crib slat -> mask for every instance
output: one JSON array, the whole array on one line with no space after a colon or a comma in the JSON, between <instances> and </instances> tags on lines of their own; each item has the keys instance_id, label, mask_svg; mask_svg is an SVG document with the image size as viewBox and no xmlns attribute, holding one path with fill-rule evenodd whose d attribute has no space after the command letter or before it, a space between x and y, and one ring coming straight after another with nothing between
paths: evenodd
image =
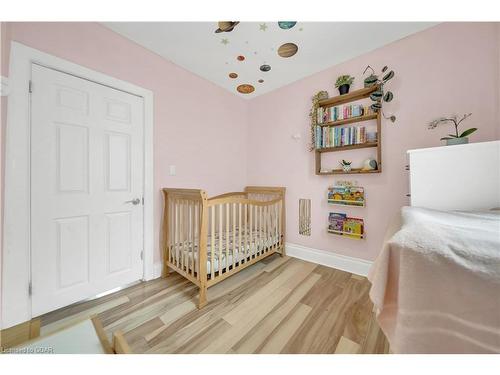
<instances>
[{"instance_id":1,"label":"crib slat","mask_svg":"<svg viewBox=\"0 0 500 375\"><path fill-rule=\"evenodd\" d=\"M236 237L236 204L232 203L234 204L231 204L232 208L232 229L233 233L232 250L232 267L234 270L235 266L236 258L237 254Z\"/></svg>"},{"instance_id":2,"label":"crib slat","mask_svg":"<svg viewBox=\"0 0 500 375\"><path fill-rule=\"evenodd\" d=\"M258 252L259 254L262 253L263 246L262 239L262 233L263 229L262 220L263 219L262 214L262 206L259 206L259 245Z\"/></svg>"},{"instance_id":3,"label":"crib slat","mask_svg":"<svg viewBox=\"0 0 500 375\"><path fill-rule=\"evenodd\" d=\"M249 220L248 213L248 204L244 204L244 249L245 257L244 255L245 262L248 255L249 249L249 245L248 238L249 240L248 231L248 224Z\"/></svg>"},{"instance_id":4,"label":"crib slat","mask_svg":"<svg viewBox=\"0 0 500 375\"><path fill-rule=\"evenodd\" d=\"M266 207L261 207L262 227L262 239L261 250L260 255L261 255L265 252L266 246L266 227L267 223L266 214Z\"/></svg>"},{"instance_id":5,"label":"crib slat","mask_svg":"<svg viewBox=\"0 0 500 375\"><path fill-rule=\"evenodd\" d=\"M264 208L265 214L264 216L265 220L265 252L267 253L269 250L269 226L270 222L269 218L270 212L269 206L265 206Z\"/></svg>"},{"instance_id":6,"label":"crib slat","mask_svg":"<svg viewBox=\"0 0 500 375\"><path fill-rule=\"evenodd\" d=\"M168 238L169 236L169 262L173 264L173 259L174 257L173 252L174 248L173 244L175 243L174 232L173 227L174 229L175 222L174 213L173 215L174 209L173 211L174 203L171 197L168 202L169 216L169 230L168 228L169 233Z\"/></svg>"},{"instance_id":7,"label":"crib slat","mask_svg":"<svg viewBox=\"0 0 500 375\"><path fill-rule=\"evenodd\" d=\"M250 235L249 242L249 249L250 247L249 254L250 252L249 257L251 258L254 251L254 247L253 230L253 216L254 206L250 205L249 206L249 216L250 226L250 230L249 237Z\"/></svg>"},{"instance_id":8,"label":"crib slat","mask_svg":"<svg viewBox=\"0 0 500 375\"><path fill-rule=\"evenodd\" d=\"M194 275L194 266L192 263L193 254L195 249L194 248L194 227L195 223L194 210L194 206L193 201L190 201L189 208L189 218L190 233L189 240L188 265L187 270L193 277Z\"/></svg>"},{"instance_id":9,"label":"crib slat","mask_svg":"<svg viewBox=\"0 0 500 375\"><path fill-rule=\"evenodd\" d=\"M279 211L278 224L279 232L278 243L280 248L284 247L283 246L282 239L283 228L282 227L282 215L283 211L282 202L279 202Z\"/></svg>"},{"instance_id":10,"label":"crib slat","mask_svg":"<svg viewBox=\"0 0 500 375\"><path fill-rule=\"evenodd\" d=\"M183 200L181 204L182 210L182 221L181 219L182 227L182 243L181 264L181 269L184 270L185 265L185 261L187 246L187 217L186 213L187 201Z\"/></svg>"},{"instance_id":11,"label":"crib slat","mask_svg":"<svg viewBox=\"0 0 500 375\"><path fill-rule=\"evenodd\" d=\"M230 225L230 216L229 203L227 203L226 205L225 203L226 211L225 216L226 232L226 236L225 263L225 267L226 273L229 269L229 249L230 231L229 233Z\"/></svg>"},{"instance_id":12,"label":"crib slat","mask_svg":"<svg viewBox=\"0 0 500 375\"><path fill-rule=\"evenodd\" d=\"M176 202L175 206L176 212L176 241L175 245L176 249L176 266L179 267L179 258L180 238L180 213L179 202L177 199Z\"/></svg>"},{"instance_id":13,"label":"crib slat","mask_svg":"<svg viewBox=\"0 0 500 375\"><path fill-rule=\"evenodd\" d=\"M242 246L242 205L240 202L238 205L238 234L239 238L238 243L238 264L242 263L240 261L242 254L243 249Z\"/></svg>"},{"instance_id":14,"label":"crib slat","mask_svg":"<svg viewBox=\"0 0 500 375\"><path fill-rule=\"evenodd\" d=\"M211 212L211 257L210 262L211 278L213 281L214 275L214 271L215 241L215 206L211 207L210 206Z\"/></svg>"},{"instance_id":15,"label":"crib slat","mask_svg":"<svg viewBox=\"0 0 500 375\"><path fill-rule=\"evenodd\" d=\"M219 252L218 265L218 269L219 275L221 274L222 256L223 236L223 209L222 205L219 205L219 231L218 235L219 239Z\"/></svg>"},{"instance_id":16,"label":"crib slat","mask_svg":"<svg viewBox=\"0 0 500 375\"><path fill-rule=\"evenodd\" d=\"M278 245L278 229L279 211L279 204L275 204L274 206L275 212L275 217L274 222L273 220L275 226L274 233L274 237L273 241L275 245L275 249L277 249Z\"/></svg>"}]
</instances>

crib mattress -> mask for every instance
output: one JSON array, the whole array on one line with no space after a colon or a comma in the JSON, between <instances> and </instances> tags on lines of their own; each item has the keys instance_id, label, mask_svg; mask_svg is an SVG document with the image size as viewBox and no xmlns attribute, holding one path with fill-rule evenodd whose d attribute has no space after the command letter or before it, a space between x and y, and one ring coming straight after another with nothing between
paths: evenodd
<instances>
[{"instance_id":1,"label":"crib mattress","mask_svg":"<svg viewBox=\"0 0 500 375\"><path fill-rule=\"evenodd\" d=\"M232 231L228 232L228 239L225 232L220 236L216 233L213 239L211 235L208 236L207 245L207 274L212 273L212 263L213 263L215 273L219 270L220 265L222 270L228 265L232 265L234 257L234 264L249 256L256 254L262 250L276 245L279 241L279 235L275 234L267 237L265 231L256 229L252 231L246 231L246 244L239 247L239 238L240 234L238 230L233 233ZM178 257L184 256L184 259L188 259L189 270L192 269L191 253L193 248L190 242L178 243L171 251L176 253ZM196 243L194 247L194 269L198 271L198 244ZM242 242L245 241L245 230L241 234ZM212 262L212 244L213 244L214 261ZM232 243L234 238L236 238L236 242Z\"/></svg>"}]
</instances>

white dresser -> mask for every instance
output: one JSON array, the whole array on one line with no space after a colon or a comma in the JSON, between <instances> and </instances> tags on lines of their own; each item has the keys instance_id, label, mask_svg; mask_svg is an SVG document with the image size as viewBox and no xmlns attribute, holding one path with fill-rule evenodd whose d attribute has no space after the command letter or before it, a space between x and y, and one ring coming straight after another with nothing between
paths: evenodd
<instances>
[{"instance_id":1,"label":"white dresser","mask_svg":"<svg viewBox=\"0 0 500 375\"><path fill-rule=\"evenodd\" d=\"M421 207L445 210L480 210L500 207L500 141L488 142L410 150L408 151L410 174L410 183L411 205Z\"/></svg>"}]
</instances>

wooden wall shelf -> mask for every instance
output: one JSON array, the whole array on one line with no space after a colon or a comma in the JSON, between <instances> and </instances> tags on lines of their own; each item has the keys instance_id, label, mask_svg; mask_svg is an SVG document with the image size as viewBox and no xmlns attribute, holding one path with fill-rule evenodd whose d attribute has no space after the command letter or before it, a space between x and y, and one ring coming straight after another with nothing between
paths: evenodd
<instances>
[{"instance_id":1,"label":"wooden wall shelf","mask_svg":"<svg viewBox=\"0 0 500 375\"><path fill-rule=\"evenodd\" d=\"M328 127L345 125L355 123L371 120L377 119L378 113L368 115L364 116L359 116L341 120L319 124L322 127Z\"/></svg>"},{"instance_id":2,"label":"wooden wall shelf","mask_svg":"<svg viewBox=\"0 0 500 375\"><path fill-rule=\"evenodd\" d=\"M315 149L315 175L353 174L378 173L382 173L382 152L381 148L382 144L381 123L381 111L370 115L354 117L318 125L324 127L339 126L358 123L363 121L376 120L377 136L377 142L359 144L344 146ZM345 172L341 169L334 169L328 172L321 172L321 154L329 152L338 152L359 149L364 148L376 148L376 159L378 166L378 170L369 170L365 171L360 169L353 168L350 172ZM374 86L353 91L350 93L319 101L319 107L330 107L348 103L362 99L369 98L370 94L377 90L379 86Z\"/></svg>"},{"instance_id":3,"label":"wooden wall shelf","mask_svg":"<svg viewBox=\"0 0 500 375\"><path fill-rule=\"evenodd\" d=\"M368 142L366 143L358 144L343 146L329 147L317 149L316 151L320 153L331 152L345 151L348 150L365 148L378 147L378 142Z\"/></svg>"},{"instance_id":4,"label":"wooden wall shelf","mask_svg":"<svg viewBox=\"0 0 500 375\"><path fill-rule=\"evenodd\" d=\"M326 175L345 174L358 174L381 173L381 170L377 169L378 170L363 170L359 168L355 168L348 172L346 172L342 169L333 169L332 171L326 172L322 172L316 174L318 175Z\"/></svg>"},{"instance_id":5,"label":"wooden wall shelf","mask_svg":"<svg viewBox=\"0 0 500 375\"><path fill-rule=\"evenodd\" d=\"M374 86L365 88L353 91L347 94L336 96L331 98L325 99L319 101L319 107L326 107L335 106L346 103L369 97L371 93L372 93L378 89L378 86Z\"/></svg>"},{"instance_id":6,"label":"wooden wall shelf","mask_svg":"<svg viewBox=\"0 0 500 375\"><path fill-rule=\"evenodd\" d=\"M356 234L342 231L338 231L329 229L327 229L327 232L331 234L340 235L348 238L357 239L363 239L365 238L365 234Z\"/></svg>"}]
</instances>

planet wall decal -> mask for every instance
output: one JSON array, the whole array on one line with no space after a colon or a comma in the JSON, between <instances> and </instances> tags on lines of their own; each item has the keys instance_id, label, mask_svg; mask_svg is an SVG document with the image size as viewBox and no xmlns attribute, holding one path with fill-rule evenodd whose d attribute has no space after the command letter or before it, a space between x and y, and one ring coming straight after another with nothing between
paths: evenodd
<instances>
[{"instance_id":1,"label":"planet wall decal","mask_svg":"<svg viewBox=\"0 0 500 375\"><path fill-rule=\"evenodd\" d=\"M296 54L298 50L298 46L296 44L292 43L286 43L282 45L281 45L278 50L278 55L284 58L292 57Z\"/></svg>"},{"instance_id":2,"label":"planet wall decal","mask_svg":"<svg viewBox=\"0 0 500 375\"><path fill-rule=\"evenodd\" d=\"M238 55L240 56L237 56L237 60L240 61L244 61L245 59L246 58L242 55Z\"/></svg>"},{"instance_id":3,"label":"planet wall decal","mask_svg":"<svg viewBox=\"0 0 500 375\"><path fill-rule=\"evenodd\" d=\"M263 72L267 72L271 70L271 66L266 64L264 64L260 66L260 70Z\"/></svg>"},{"instance_id":4,"label":"planet wall decal","mask_svg":"<svg viewBox=\"0 0 500 375\"><path fill-rule=\"evenodd\" d=\"M263 83L265 81L263 79L259 79L258 81L259 83Z\"/></svg>"},{"instance_id":5,"label":"planet wall decal","mask_svg":"<svg viewBox=\"0 0 500 375\"><path fill-rule=\"evenodd\" d=\"M242 84L237 87L237 91L240 93L244 94L248 94L252 93L255 89L254 86L253 86L249 84Z\"/></svg>"},{"instance_id":6,"label":"planet wall decal","mask_svg":"<svg viewBox=\"0 0 500 375\"><path fill-rule=\"evenodd\" d=\"M227 32L231 32L238 23L239 25L239 21L219 21L218 24L218 28L216 31L215 29L215 33Z\"/></svg>"},{"instance_id":7,"label":"planet wall decal","mask_svg":"<svg viewBox=\"0 0 500 375\"><path fill-rule=\"evenodd\" d=\"M294 21L280 21L279 20L278 25L280 28L285 30L293 28L296 24L298 22Z\"/></svg>"},{"instance_id":8,"label":"planet wall decal","mask_svg":"<svg viewBox=\"0 0 500 375\"><path fill-rule=\"evenodd\" d=\"M233 79L237 78L238 76L238 74L233 72L231 73L229 73L229 77Z\"/></svg>"}]
</instances>

